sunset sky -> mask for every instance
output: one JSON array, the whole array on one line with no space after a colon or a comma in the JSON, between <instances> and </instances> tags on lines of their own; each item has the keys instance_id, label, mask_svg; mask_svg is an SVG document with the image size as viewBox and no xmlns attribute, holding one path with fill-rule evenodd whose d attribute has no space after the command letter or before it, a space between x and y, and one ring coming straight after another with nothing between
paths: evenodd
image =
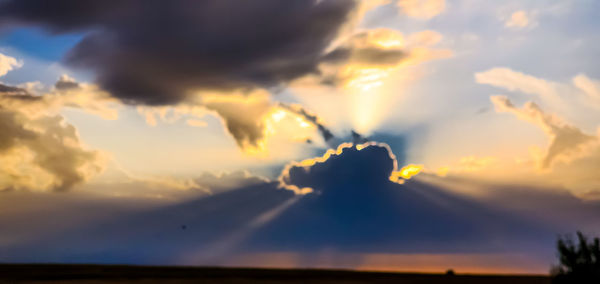
<instances>
[{"instance_id":1,"label":"sunset sky","mask_svg":"<svg viewBox=\"0 0 600 284\"><path fill-rule=\"evenodd\" d=\"M556 237L579 231L600 235L600 101L600 1L590 0L251 0L168 1L0 0L0 262L54 262L340 268L440 272L453 267L457 272L547 273L554 262Z\"/></svg>"}]
</instances>

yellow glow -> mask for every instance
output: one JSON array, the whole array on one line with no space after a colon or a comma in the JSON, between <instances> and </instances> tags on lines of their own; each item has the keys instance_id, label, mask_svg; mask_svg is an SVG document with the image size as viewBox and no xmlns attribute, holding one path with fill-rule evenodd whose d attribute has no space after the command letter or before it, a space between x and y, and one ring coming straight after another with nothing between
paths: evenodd
<instances>
[{"instance_id":1,"label":"yellow glow","mask_svg":"<svg viewBox=\"0 0 600 284\"><path fill-rule=\"evenodd\" d=\"M381 90L385 80L389 77L389 72L387 69L378 67L368 67L356 65L350 65L345 67L341 70L343 78L347 78L343 87L347 92L350 97L352 118L352 124L356 131L364 134L369 133L382 118L381 110L385 108L384 104L386 103Z\"/></svg>"},{"instance_id":2,"label":"yellow glow","mask_svg":"<svg viewBox=\"0 0 600 284\"><path fill-rule=\"evenodd\" d=\"M346 148L350 148L354 145L351 143L343 143L339 145L337 149L328 149L324 155L322 157L318 157L304 160L298 163L297 165L304 167L309 167L314 165L317 163L322 163L329 159L332 155L340 155L343 151Z\"/></svg>"},{"instance_id":3,"label":"yellow glow","mask_svg":"<svg viewBox=\"0 0 600 284\"><path fill-rule=\"evenodd\" d=\"M418 174L422 171L423 171L424 167L423 165L418 165L410 164L397 171L393 171L389 178L391 182L404 183L404 180L407 180Z\"/></svg>"},{"instance_id":4,"label":"yellow glow","mask_svg":"<svg viewBox=\"0 0 600 284\"><path fill-rule=\"evenodd\" d=\"M496 158L492 157L484 157L469 156L461 158L459 162L460 170L463 171L469 172L478 171L487 167L491 164L495 162L496 162Z\"/></svg>"},{"instance_id":5,"label":"yellow glow","mask_svg":"<svg viewBox=\"0 0 600 284\"><path fill-rule=\"evenodd\" d=\"M217 112L217 116L221 118L224 125L229 121L242 126L238 132L241 148L244 154L260 159L273 158L272 153L277 154L288 151L290 142L306 141L317 134L317 127L303 116L285 108L274 104L271 100L270 94L264 91L256 91L248 94L241 93L223 94L203 94L199 99L199 104L204 106L210 110Z\"/></svg>"},{"instance_id":6,"label":"yellow glow","mask_svg":"<svg viewBox=\"0 0 600 284\"><path fill-rule=\"evenodd\" d=\"M296 119L299 124L299 126L303 128L307 128L311 127L311 124L307 122L303 119L301 117L297 117Z\"/></svg>"},{"instance_id":7,"label":"yellow glow","mask_svg":"<svg viewBox=\"0 0 600 284\"><path fill-rule=\"evenodd\" d=\"M415 165L411 164L402 168L399 172L401 177L405 179L409 179L422 171L424 167L423 165Z\"/></svg>"},{"instance_id":8,"label":"yellow glow","mask_svg":"<svg viewBox=\"0 0 600 284\"><path fill-rule=\"evenodd\" d=\"M388 73L385 69L372 67L368 68L357 66L348 66L342 70L342 76L348 79L345 85L345 88L365 92L369 91L375 88L379 87L383 84L382 80L388 77Z\"/></svg>"},{"instance_id":9,"label":"yellow glow","mask_svg":"<svg viewBox=\"0 0 600 284\"><path fill-rule=\"evenodd\" d=\"M437 174L437 175L441 177L445 177L447 176L450 169L449 167L445 166L446 167L442 167L438 169Z\"/></svg>"},{"instance_id":10,"label":"yellow glow","mask_svg":"<svg viewBox=\"0 0 600 284\"><path fill-rule=\"evenodd\" d=\"M279 107L271 107L269 111L264 115L262 119L265 128L263 138L255 144L256 146L244 148L244 152L252 156L265 157L269 157L269 150L278 141L282 141L286 144L290 141L306 141L306 137L313 137L316 131L316 126L299 115L283 108Z\"/></svg>"},{"instance_id":11,"label":"yellow glow","mask_svg":"<svg viewBox=\"0 0 600 284\"><path fill-rule=\"evenodd\" d=\"M429 47L441 41L441 35L431 31L427 31L411 34L406 41L400 32L390 29L381 28L358 34L351 42L351 46L357 49L366 48L382 50L392 50L402 52L406 55L399 61L392 63L377 64L376 62L369 63L359 60L351 60L339 69L338 75L342 80L342 87L348 94L350 98L350 112L352 116L352 125L359 133L370 134L385 118L401 95L404 85L414 78L415 71L405 68L431 60L452 57L452 51L444 49L434 49ZM393 88L386 87L387 83L393 83Z\"/></svg>"},{"instance_id":12,"label":"yellow glow","mask_svg":"<svg viewBox=\"0 0 600 284\"><path fill-rule=\"evenodd\" d=\"M386 40L383 40L376 42L376 44L384 48L397 48L402 46L403 45L403 41L400 39L390 39Z\"/></svg>"},{"instance_id":13,"label":"yellow glow","mask_svg":"<svg viewBox=\"0 0 600 284\"><path fill-rule=\"evenodd\" d=\"M271 119L272 117L273 121L278 122L282 120L286 115L286 112L284 110L280 110L280 109L271 113Z\"/></svg>"},{"instance_id":14,"label":"yellow glow","mask_svg":"<svg viewBox=\"0 0 600 284\"><path fill-rule=\"evenodd\" d=\"M368 133L383 119L385 111L381 112L388 107L385 105L390 103L388 96L382 89L391 73L401 66L401 64L391 65L367 65L354 62L346 65L340 71L341 76L344 80L343 88L350 94L353 118L353 125L356 130L362 133ZM393 49L398 49L404 47L404 40L402 34L396 31L385 29L378 29L368 32L365 36L358 39L354 43L357 47L364 48Z\"/></svg>"},{"instance_id":15,"label":"yellow glow","mask_svg":"<svg viewBox=\"0 0 600 284\"><path fill-rule=\"evenodd\" d=\"M405 41L402 33L391 29L383 28L378 28L380 29L369 30L362 36L354 40L353 44L359 47L376 47L386 49L394 49L401 48L405 46Z\"/></svg>"}]
</instances>

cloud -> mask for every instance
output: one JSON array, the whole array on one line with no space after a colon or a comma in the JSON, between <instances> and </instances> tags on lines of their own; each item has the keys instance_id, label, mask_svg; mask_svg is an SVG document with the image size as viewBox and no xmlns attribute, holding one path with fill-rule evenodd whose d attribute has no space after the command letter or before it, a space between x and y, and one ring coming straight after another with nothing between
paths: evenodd
<instances>
[{"instance_id":1,"label":"cloud","mask_svg":"<svg viewBox=\"0 0 600 284\"><path fill-rule=\"evenodd\" d=\"M204 172L199 175L188 177L135 173L125 168L115 159L111 159L105 170L100 177L79 187L77 192L84 194L93 194L99 197L106 197L124 199L130 198L137 199L150 199L159 202L174 202L206 197L238 188L254 186L272 182L267 178L244 171L218 172Z\"/></svg>"},{"instance_id":2,"label":"cloud","mask_svg":"<svg viewBox=\"0 0 600 284\"><path fill-rule=\"evenodd\" d=\"M12 57L0 53L0 76L2 76L13 69L21 67L23 63Z\"/></svg>"},{"instance_id":3,"label":"cloud","mask_svg":"<svg viewBox=\"0 0 600 284\"><path fill-rule=\"evenodd\" d=\"M457 165L442 170L446 173L457 173L464 175L473 172L479 177L486 176L494 178L508 179L525 183L545 184L567 188L581 198L595 198L600 181L593 173L598 171L598 161L600 161L600 136L583 129L596 128L596 113L600 102L597 95L598 81L590 78L583 73L573 77L570 84L551 81L529 75L506 68L495 68L482 72L476 73L475 78L478 83L491 85L509 90L538 96L542 104L540 105L532 101L527 102L521 107L516 106L509 97L496 95L490 98L497 112L506 112L514 114L518 118L539 127L549 139L546 149L535 146L529 146L530 157L520 157L492 156L475 159L476 163L473 168L461 162ZM568 122L562 117L568 117L568 121L574 121L578 124L583 123L584 127ZM486 160L490 162L481 163Z\"/></svg>"},{"instance_id":4,"label":"cloud","mask_svg":"<svg viewBox=\"0 0 600 284\"><path fill-rule=\"evenodd\" d=\"M398 95L399 86L408 87L424 73L425 63L430 61L452 57L454 51L437 46L441 41L443 37L440 33L430 30L421 31L406 35L396 30L385 28L378 28L366 30L360 30L338 42L330 51L330 60L323 62L320 66L320 74L305 77L294 81L290 87L300 99L309 109L317 110L330 121L339 121L341 125L350 122L353 129L363 134L368 134L373 132L379 124L383 122L393 109L397 101L403 97ZM376 50L383 56L374 56L367 59L359 52L353 57L353 52L360 50ZM335 104L339 106L339 110L330 109L322 109L324 99L329 104ZM318 100L313 97L318 93ZM334 95L343 93L342 97ZM347 108L351 111L341 111Z\"/></svg>"},{"instance_id":5,"label":"cloud","mask_svg":"<svg viewBox=\"0 0 600 284\"><path fill-rule=\"evenodd\" d=\"M82 90L64 92L59 90L43 95L32 94L27 90L22 88L0 84L0 152L0 188L7 190L17 189L36 190L48 190L63 191L83 182L103 171L105 160L104 154L98 151L88 150L81 141L75 127L65 122L63 117L59 113L60 109L65 106L77 107L102 115L106 112L103 104L95 101L97 93L86 91L87 86L71 88ZM63 76L62 81L68 78Z\"/></svg>"},{"instance_id":6,"label":"cloud","mask_svg":"<svg viewBox=\"0 0 600 284\"><path fill-rule=\"evenodd\" d=\"M85 200L72 201L80 206L57 206L54 199L43 217L35 212L27 215L31 225L50 217L71 216L69 208L90 208L86 213L113 211L105 208L114 208L118 211L99 222L87 217L68 222L68 228L59 230L53 227L29 226L37 233L30 238L19 238L15 223L7 222L10 234L0 244L3 251L2 261L27 261L32 259L74 261L85 259L99 263L112 262L146 264L194 264L214 265L239 254L262 252L339 252L361 254L379 253L436 254L474 253L482 255L517 252L543 257L551 254L555 234L578 228L594 228L597 224L597 203L586 203L567 194L513 186L509 187L491 186L481 189L491 194L481 197L464 197L445 188L454 183L461 187L472 187L476 181L443 179L428 175L420 175L399 185L387 179L394 169L394 159L386 145L372 143L359 150L359 145L349 146L323 160L290 171L289 181L298 187L307 186L314 189L314 193L299 196L288 190L278 189L278 183L260 179L249 182L242 174L225 175L220 178L211 175L198 179L197 183L218 184L225 187L212 195L184 199L123 211L118 200L99 200L95 207ZM26 197L11 194L6 197L15 200ZM6 212L1 212L0 219L6 218ZM36 200L36 196L29 196L29 200ZM17 208L21 213L28 210Z\"/></svg>"},{"instance_id":7,"label":"cloud","mask_svg":"<svg viewBox=\"0 0 600 284\"><path fill-rule=\"evenodd\" d=\"M550 167L554 161L560 158L564 158L568 160L572 160L574 155L578 155L582 151L581 147L588 143L596 140L596 137L585 134L579 129L571 125L565 123L557 117L543 112L536 103L530 102L526 103L522 108L516 108L506 96L492 96L491 99L496 108L496 112L509 112L514 114L521 119L529 122L541 128L549 137L551 141L548 149L541 161L541 167L546 168Z\"/></svg>"},{"instance_id":8,"label":"cloud","mask_svg":"<svg viewBox=\"0 0 600 284\"><path fill-rule=\"evenodd\" d=\"M399 0L398 5L401 9L403 13L411 17L419 19L427 20L432 18L442 13L445 9L445 0Z\"/></svg>"},{"instance_id":9,"label":"cloud","mask_svg":"<svg viewBox=\"0 0 600 284\"><path fill-rule=\"evenodd\" d=\"M200 177L195 178L196 183L216 193L238 188L263 184L267 183L271 183L271 181L264 177L253 175L246 171L234 171L232 172L222 172L217 174L208 172L203 173Z\"/></svg>"},{"instance_id":10,"label":"cloud","mask_svg":"<svg viewBox=\"0 0 600 284\"><path fill-rule=\"evenodd\" d=\"M534 24L527 12L523 10L513 12L510 17L505 21L505 27L517 29L521 29L525 28Z\"/></svg>"},{"instance_id":11,"label":"cloud","mask_svg":"<svg viewBox=\"0 0 600 284\"><path fill-rule=\"evenodd\" d=\"M489 250L488 234L503 238L510 239L512 234L529 234L537 230L516 220L489 211L466 200L423 182L413 175L424 168L420 165L408 165L397 171L397 160L385 144L372 142L362 145L343 144L336 150L330 150L323 156L288 165L279 178L280 186L302 196L299 201L248 241L247 246L255 249L284 248L298 250L318 251L324 248L366 252L384 250L421 252L434 245L436 252L448 250L441 247L435 231L439 230L446 244L453 243L451 251L478 250L478 243L486 243ZM390 177L406 178L400 185ZM495 225L494 233L488 231L486 223ZM463 232L460 236L452 234L458 231ZM469 246L460 245L464 240Z\"/></svg>"},{"instance_id":12,"label":"cloud","mask_svg":"<svg viewBox=\"0 0 600 284\"><path fill-rule=\"evenodd\" d=\"M569 84L551 81L540 78L510 69L511 68L500 67L481 72L475 73L475 79L477 83L490 85L511 91L515 91L538 96L545 103L552 107L554 112L557 110L564 111L570 108L575 109L580 113L591 108L597 111L600 107L600 82L583 74L579 74L573 77Z\"/></svg>"},{"instance_id":13,"label":"cloud","mask_svg":"<svg viewBox=\"0 0 600 284\"><path fill-rule=\"evenodd\" d=\"M378 28L368 30L361 30L352 34L327 53L319 67L320 73L316 75L310 75L296 81L300 84L319 84L347 88L356 88L366 91L382 85L382 81L389 76L391 72L403 66L417 65L431 60L447 58L453 55L452 51L433 47L442 40L442 35L434 31L427 30L411 34L406 38L401 32L386 28Z\"/></svg>"},{"instance_id":14,"label":"cloud","mask_svg":"<svg viewBox=\"0 0 600 284\"><path fill-rule=\"evenodd\" d=\"M572 79L572 83L580 90L586 95L587 101L597 108L600 108L600 81L596 80L590 78L584 74L579 74Z\"/></svg>"},{"instance_id":15,"label":"cloud","mask_svg":"<svg viewBox=\"0 0 600 284\"><path fill-rule=\"evenodd\" d=\"M103 170L103 157L100 152L88 150L83 146L75 129L72 125L67 124L61 116L45 116L37 118L31 118L17 110L7 109L0 103L0 115L2 119L0 125L0 187L8 189L51 190L61 191L70 189L75 185L85 181Z\"/></svg>"},{"instance_id":16,"label":"cloud","mask_svg":"<svg viewBox=\"0 0 600 284\"><path fill-rule=\"evenodd\" d=\"M301 106L297 104L289 104L279 103L278 106L291 112L299 115L303 117L306 121L311 123L316 126L324 141L329 142L335 138L331 130L326 127L321 120L317 115L311 113Z\"/></svg>"},{"instance_id":17,"label":"cloud","mask_svg":"<svg viewBox=\"0 0 600 284\"><path fill-rule=\"evenodd\" d=\"M178 0L167 3L133 0L85 5L73 0L60 0L49 12L41 1L3 1L0 7L3 27L36 26L56 34L77 32L84 34L83 39L64 56L66 65L93 71L98 88L128 104L143 105L139 110L150 124L157 124L156 116L166 117L164 109L152 109L153 106L175 106L174 116L197 116L193 113L178 113L184 104L198 105L196 99L205 95L210 98L215 94L250 94L256 91L275 91L289 83L306 80L318 85L353 86L368 88L382 84L381 80L370 81L375 77L386 77L388 72L404 63L411 64L452 56L450 51L433 49L425 46L408 50L394 45L393 41L379 40L377 35L387 31L362 31L346 39L348 29L353 32L366 12L388 2L347 0L321 1L294 0L285 4L275 0L264 0L242 3L235 1L202 1ZM211 102L202 106L222 116L228 130L241 148L263 148L259 145L264 133L260 119L255 117L252 121L236 120L240 114L231 115L243 105ZM63 78L55 86L56 90L76 89L73 81ZM259 106L257 112L251 111L248 115L257 115L264 110ZM190 125L203 125L197 120L190 120Z\"/></svg>"},{"instance_id":18,"label":"cloud","mask_svg":"<svg viewBox=\"0 0 600 284\"><path fill-rule=\"evenodd\" d=\"M52 90L39 94L33 93L28 89L0 84L0 104L7 108L16 109L32 117L37 117L49 114L58 114L62 108L71 108L81 110L88 113L96 115L108 120L115 120L119 117L117 108L121 105L117 100L111 98L108 94L92 84L78 83L64 74L57 82Z\"/></svg>"},{"instance_id":19,"label":"cloud","mask_svg":"<svg viewBox=\"0 0 600 284\"><path fill-rule=\"evenodd\" d=\"M155 126L159 120L169 123L173 123L182 119L187 119L186 123L191 126L203 126L207 124L202 119L207 115L212 114L220 118L227 131L242 150L248 154L255 155L261 155L267 153L270 138L285 135L278 132L286 132L292 142L304 142L308 139L313 140L312 128L316 129L325 143L329 142L334 138L333 134L318 117L299 105L273 102L270 94L263 90L257 90L246 93L241 92L226 94L216 93L203 95L187 102L171 106L137 106L138 112L144 116L149 125Z\"/></svg>"},{"instance_id":20,"label":"cloud","mask_svg":"<svg viewBox=\"0 0 600 284\"><path fill-rule=\"evenodd\" d=\"M350 62L361 65L385 66L398 64L406 56L404 51L400 50L386 50L382 48L368 47L360 48L362 47L347 48L341 47L328 54L325 61L334 63L343 62L345 63Z\"/></svg>"},{"instance_id":21,"label":"cloud","mask_svg":"<svg viewBox=\"0 0 600 284\"><path fill-rule=\"evenodd\" d=\"M316 1L294 0L290 1L266 0L243 2L229 0L203 1L182 0L165 2L132 0L115 2L106 2L67 0L58 1L50 7L43 1L30 0L26 1L3 1L0 7L3 27L27 25L45 28L55 34L81 32L86 36L71 50L67 53L65 61L70 66L93 70L97 75L97 82L100 87L125 102L135 104L159 105L174 104L185 100L191 92L201 90L215 90L230 91L240 89L271 88L316 71L323 53L357 5L354 0Z\"/></svg>"},{"instance_id":22,"label":"cloud","mask_svg":"<svg viewBox=\"0 0 600 284\"><path fill-rule=\"evenodd\" d=\"M597 173L599 169L600 155L600 135L594 135L588 134L576 127L566 123L558 117L544 112L534 102L528 102L521 108L516 107L506 96L492 96L491 99L496 108L496 112L509 112L515 114L518 118L533 124L541 128L549 138L550 142L546 150L532 149L533 158L539 168L545 170L545 174L538 177L538 181L548 182L566 187L579 197L587 199L597 199L597 194L600 183ZM524 166L517 164L507 165L513 173L516 168Z\"/></svg>"},{"instance_id":23,"label":"cloud","mask_svg":"<svg viewBox=\"0 0 600 284\"><path fill-rule=\"evenodd\" d=\"M207 123L202 120L206 115L210 113L205 107L198 103L186 103L184 104L179 104L171 106L137 106L136 108L139 114L145 118L147 124L151 126L156 126L159 121L170 123L176 122L183 118L188 118L188 125L193 126L199 126ZM191 119L193 122L189 123Z\"/></svg>"},{"instance_id":24,"label":"cloud","mask_svg":"<svg viewBox=\"0 0 600 284\"><path fill-rule=\"evenodd\" d=\"M63 74L55 84L54 87L58 90L63 90L76 89L80 88L80 84L74 79L65 74Z\"/></svg>"},{"instance_id":25,"label":"cloud","mask_svg":"<svg viewBox=\"0 0 600 284\"><path fill-rule=\"evenodd\" d=\"M506 68L495 68L482 72L475 73L475 79L477 83L490 85L507 89L511 91L519 91L528 94L533 94L538 95L543 98L547 98L551 100L557 100L559 96L557 88L558 88L558 84L542 79Z\"/></svg>"},{"instance_id":26,"label":"cloud","mask_svg":"<svg viewBox=\"0 0 600 284\"><path fill-rule=\"evenodd\" d=\"M384 180L398 183L402 183L420 172L424 166L410 165L398 170L398 162L387 143L367 142L362 144L348 143L342 143L335 149L328 149L323 156L290 163L285 167L278 178L280 187L294 192L300 195L314 193L323 194L322 190L329 186L326 184L313 186L317 180L319 183L338 182L345 180L363 179L367 183L374 180L380 182ZM356 164L351 161L358 160Z\"/></svg>"},{"instance_id":27,"label":"cloud","mask_svg":"<svg viewBox=\"0 0 600 284\"><path fill-rule=\"evenodd\" d=\"M29 93L26 89L13 86L5 85L0 83L0 93L4 94L5 95L19 95L21 99L22 98L26 98L33 99L30 95Z\"/></svg>"},{"instance_id":28,"label":"cloud","mask_svg":"<svg viewBox=\"0 0 600 284\"><path fill-rule=\"evenodd\" d=\"M269 100L268 95L264 93L245 96L219 96L203 97L203 104L207 109L215 111L222 118L226 128L233 137L240 148L245 149L252 148L256 149L264 148L264 140L266 133L265 117L271 110L271 103Z\"/></svg>"}]
</instances>

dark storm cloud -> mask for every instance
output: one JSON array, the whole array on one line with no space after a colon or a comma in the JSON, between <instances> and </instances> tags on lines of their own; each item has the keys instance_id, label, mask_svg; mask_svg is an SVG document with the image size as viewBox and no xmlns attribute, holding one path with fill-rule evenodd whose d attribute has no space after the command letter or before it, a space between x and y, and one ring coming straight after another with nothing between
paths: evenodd
<instances>
[{"instance_id":1,"label":"dark storm cloud","mask_svg":"<svg viewBox=\"0 0 600 284\"><path fill-rule=\"evenodd\" d=\"M184 100L190 90L224 90L274 87L309 73L315 73L325 50L357 4L354 0L309 1L305 0L263 0L245 1L223 0L197 1L188 0L166 1L149 1L135 0L121 1L65 0L50 1L36 0L9 0L0 3L0 26L16 26L23 25L40 26L54 33L85 32L85 37L66 55L65 60L69 65L96 71L98 84L125 102L155 105L175 103Z\"/></svg>"}]
</instances>

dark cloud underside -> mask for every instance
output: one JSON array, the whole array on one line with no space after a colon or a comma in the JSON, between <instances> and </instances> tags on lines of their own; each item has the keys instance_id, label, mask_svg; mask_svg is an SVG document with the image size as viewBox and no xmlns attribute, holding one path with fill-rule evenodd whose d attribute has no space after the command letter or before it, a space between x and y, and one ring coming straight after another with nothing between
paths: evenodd
<instances>
[{"instance_id":1,"label":"dark cloud underside","mask_svg":"<svg viewBox=\"0 0 600 284\"><path fill-rule=\"evenodd\" d=\"M272 87L316 71L325 50L356 4L354 0L309 1L303 0L263 0L245 1L223 0L201 1L184 0L170 1L143 1L139 0L117 1L71 0L43 1L39 0L0 1L0 26L32 25L41 26L54 33L86 32L84 39L66 55L65 60L69 65L96 71L98 84L125 102L155 105L175 103L184 100L191 90L223 90Z\"/></svg>"}]
</instances>

